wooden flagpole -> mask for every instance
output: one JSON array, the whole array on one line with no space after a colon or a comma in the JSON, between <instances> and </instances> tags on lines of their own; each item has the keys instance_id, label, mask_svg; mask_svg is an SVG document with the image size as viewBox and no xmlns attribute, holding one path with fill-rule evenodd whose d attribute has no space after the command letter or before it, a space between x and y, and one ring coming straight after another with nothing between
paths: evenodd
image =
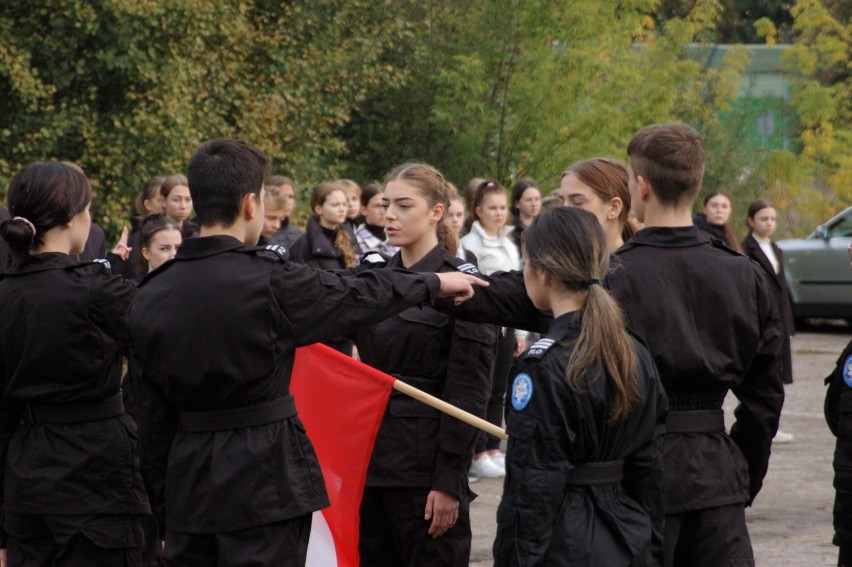
<instances>
[{"instance_id":1,"label":"wooden flagpole","mask_svg":"<svg viewBox=\"0 0 852 567\"><path fill-rule=\"evenodd\" d=\"M489 434L504 440L509 438L505 430L491 423L410 385L398 379L393 384L394 389L418 400L442 412L452 416L472 426L484 431Z\"/></svg>"}]
</instances>

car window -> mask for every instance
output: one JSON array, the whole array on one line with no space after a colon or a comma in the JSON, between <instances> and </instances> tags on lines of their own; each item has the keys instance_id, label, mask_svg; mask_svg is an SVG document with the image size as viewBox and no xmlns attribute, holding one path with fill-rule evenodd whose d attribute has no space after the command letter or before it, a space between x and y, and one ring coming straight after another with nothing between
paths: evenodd
<instances>
[{"instance_id":1,"label":"car window","mask_svg":"<svg viewBox=\"0 0 852 567\"><path fill-rule=\"evenodd\" d=\"M852 217L845 217L829 228L829 237L852 237Z\"/></svg>"}]
</instances>

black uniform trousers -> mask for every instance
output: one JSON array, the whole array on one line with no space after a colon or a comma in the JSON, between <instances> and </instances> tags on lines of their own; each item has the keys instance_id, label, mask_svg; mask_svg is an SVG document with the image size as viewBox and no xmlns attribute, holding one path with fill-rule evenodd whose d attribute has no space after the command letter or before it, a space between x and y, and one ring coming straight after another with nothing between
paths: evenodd
<instances>
[{"instance_id":1,"label":"black uniform trousers","mask_svg":"<svg viewBox=\"0 0 852 567\"><path fill-rule=\"evenodd\" d=\"M666 567L718 567L725 566L742 567L754 565L753 552L745 520L744 504L733 504L727 506L723 506L667 515L665 519L665 555Z\"/></svg>"},{"instance_id":2,"label":"black uniform trousers","mask_svg":"<svg viewBox=\"0 0 852 567\"><path fill-rule=\"evenodd\" d=\"M431 489L427 487L375 487L367 486L364 491L360 511L360 529L359 552L361 565L372 567L468 567L470 558L471 531L469 504L460 502L457 523L439 538L434 539L427 533L432 520L423 519L428 495ZM393 527L389 524L388 518L392 519ZM392 536L394 541L387 541Z\"/></svg>"},{"instance_id":3,"label":"black uniform trousers","mask_svg":"<svg viewBox=\"0 0 852 567\"><path fill-rule=\"evenodd\" d=\"M138 567L142 565L143 530L142 523L145 516L139 515L27 515L6 513L4 527L8 535L7 556L9 567Z\"/></svg>"},{"instance_id":4,"label":"black uniform trousers","mask_svg":"<svg viewBox=\"0 0 852 567\"><path fill-rule=\"evenodd\" d=\"M168 567L240 567L247 566L305 567L312 515L308 514L296 518L235 531L209 534L193 534L169 531L164 554L164 564Z\"/></svg>"},{"instance_id":5,"label":"black uniform trousers","mask_svg":"<svg viewBox=\"0 0 852 567\"><path fill-rule=\"evenodd\" d=\"M514 360L514 354L516 343L514 329L513 328L498 329L495 350L495 361L492 378L491 391L486 409L485 419L490 423L502 428L506 392L509 378ZM500 439L481 431L475 449L477 454L492 450L498 449L500 445Z\"/></svg>"}]
</instances>

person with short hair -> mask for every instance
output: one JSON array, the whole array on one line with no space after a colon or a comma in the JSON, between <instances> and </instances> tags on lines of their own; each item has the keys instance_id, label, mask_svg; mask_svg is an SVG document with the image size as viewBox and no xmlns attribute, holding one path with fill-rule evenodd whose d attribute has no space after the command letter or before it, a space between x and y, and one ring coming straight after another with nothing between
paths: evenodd
<instances>
[{"instance_id":1,"label":"person with short hair","mask_svg":"<svg viewBox=\"0 0 852 567\"><path fill-rule=\"evenodd\" d=\"M303 231L292 223L292 217L295 210L296 200L296 187L294 181L289 177L282 175L272 175L265 185L277 187L283 201L283 218L281 221L281 225L276 234L269 238L269 243L282 245L289 250L292 246L302 235Z\"/></svg>"},{"instance_id":2,"label":"person with short hair","mask_svg":"<svg viewBox=\"0 0 852 567\"><path fill-rule=\"evenodd\" d=\"M630 327L644 340L654 358L670 402L664 451L667 565L713 566L753 562L753 553L745 519L745 509L757 496L767 470L772 439L777 429L784 399L782 357L783 332L780 318L761 268L745 257L705 237L692 222L692 207L704 175L704 146L701 134L684 124L659 124L640 129L628 144L628 171L633 210L646 227L614 255L621 267L608 275L607 285L625 309ZM740 400L730 432L726 432L722 404L729 390Z\"/></svg>"},{"instance_id":3,"label":"person with short hair","mask_svg":"<svg viewBox=\"0 0 852 567\"><path fill-rule=\"evenodd\" d=\"M349 276L294 263L282 249L255 246L263 228L263 187L271 162L260 150L238 140L216 139L202 144L191 156L187 170L201 235L183 242L175 259L144 279L126 317L131 346L129 384L139 411L139 447L152 504L165 540L164 556L167 565L235 565L304 566L312 512L329 505L316 455L297 413L289 388L296 347L351 333L414 305L432 302L440 293L468 297L478 279L459 273L419 275L397 270L369 270Z\"/></svg>"}]
</instances>

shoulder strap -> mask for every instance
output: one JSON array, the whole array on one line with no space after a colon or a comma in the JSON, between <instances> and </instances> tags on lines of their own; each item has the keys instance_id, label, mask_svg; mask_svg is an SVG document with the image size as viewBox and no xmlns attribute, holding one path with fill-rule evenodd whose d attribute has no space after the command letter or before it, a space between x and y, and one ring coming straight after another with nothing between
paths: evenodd
<instances>
[{"instance_id":1,"label":"shoulder strap","mask_svg":"<svg viewBox=\"0 0 852 567\"><path fill-rule=\"evenodd\" d=\"M555 339L544 337L540 339L529 348L524 356L524 360L535 359L541 359L546 353L556 342Z\"/></svg>"},{"instance_id":2,"label":"shoulder strap","mask_svg":"<svg viewBox=\"0 0 852 567\"><path fill-rule=\"evenodd\" d=\"M248 254L253 254L276 261L285 262L289 260L289 254L283 245L277 244L268 244L263 246L259 246L238 248L237 251Z\"/></svg>"},{"instance_id":3,"label":"shoulder strap","mask_svg":"<svg viewBox=\"0 0 852 567\"><path fill-rule=\"evenodd\" d=\"M105 259L92 259L94 260L85 261L66 266L62 269L67 270L74 270L90 266L98 266L102 274L108 275L112 274L111 263Z\"/></svg>"},{"instance_id":4,"label":"shoulder strap","mask_svg":"<svg viewBox=\"0 0 852 567\"><path fill-rule=\"evenodd\" d=\"M446 262L458 271L471 275L478 276L483 276L476 266L471 262L462 259L455 256L448 256L445 260Z\"/></svg>"},{"instance_id":5,"label":"shoulder strap","mask_svg":"<svg viewBox=\"0 0 852 567\"><path fill-rule=\"evenodd\" d=\"M368 251L361 256L359 263L370 267L371 268L381 268L386 267L392 258L392 257L378 251Z\"/></svg>"}]
</instances>

